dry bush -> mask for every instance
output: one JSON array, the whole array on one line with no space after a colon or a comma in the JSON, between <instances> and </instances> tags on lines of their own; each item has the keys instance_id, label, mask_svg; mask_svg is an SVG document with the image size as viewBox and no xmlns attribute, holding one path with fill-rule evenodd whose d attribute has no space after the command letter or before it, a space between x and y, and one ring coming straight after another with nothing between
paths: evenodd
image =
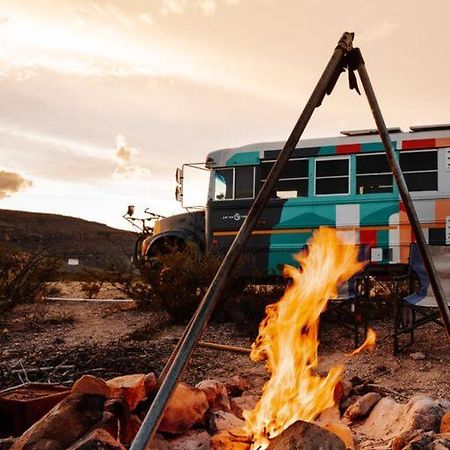
<instances>
[{"instance_id":1,"label":"dry bush","mask_svg":"<svg viewBox=\"0 0 450 450\"><path fill-rule=\"evenodd\" d=\"M30 254L23 252L7 252L0 248L0 304L4 308L8 308L17 304L35 302L48 295L49 283L55 279L61 266L60 262L54 259L45 256L43 252L35 254Z\"/></svg>"},{"instance_id":2,"label":"dry bush","mask_svg":"<svg viewBox=\"0 0 450 450\"><path fill-rule=\"evenodd\" d=\"M214 253L206 254L194 243L188 243L182 251L176 252L158 257L142 267L139 274L135 273L130 275L128 279L120 288L131 298L142 300L144 305L157 309L164 309L176 323L185 323L189 320L206 292L222 261L222 256ZM230 277L221 302L214 315L213 319L217 321L227 321L236 322L242 330L253 335L257 330L260 322L265 314L265 308L267 304L272 303L278 299L281 291L280 286L263 286L249 285L249 276L241 276L241 268L251 266L247 259L237 265ZM254 278L258 274L252 274Z\"/></svg>"}]
</instances>

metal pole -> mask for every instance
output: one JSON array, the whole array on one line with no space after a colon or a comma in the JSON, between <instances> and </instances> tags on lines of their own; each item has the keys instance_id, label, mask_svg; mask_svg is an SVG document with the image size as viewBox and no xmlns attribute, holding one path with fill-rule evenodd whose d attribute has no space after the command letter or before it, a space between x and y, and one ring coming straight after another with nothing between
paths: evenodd
<instances>
[{"instance_id":1,"label":"metal pole","mask_svg":"<svg viewBox=\"0 0 450 450\"><path fill-rule=\"evenodd\" d=\"M431 257L425 237L418 218L417 213L406 183L400 166L395 156L388 131L385 123L368 74L363 58L359 49L352 50L352 58L355 58L353 65L355 65L358 72L377 126L382 141L384 145L388 161L394 176L412 228L415 234L417 243L423 259L430 281L448 336L450 337L450 311L433 261Z\"/></svg>"},{"instance_id":2,"label":"metal pole","mask_svg":"<svg viewBox=\"0 0 450 450\"><path fill-rule=\"evenodd\" d=\"M264 184L258 194L247 216L226 255L208 290L197 309L176 350L169 360L169 366L164 368L164 378L144 420L129 450L144 450L156 431L168 402L177 384L178 380L191 357L192 353L201 337L213 312L220 300L230 274L244 250L246 244L274 189L275 185L295 148L316 107L320 106L325 94L330 92L342 69L343 59L352 48L354 33L344 33L295 126L278 157Z\"/></svg>"}]
</instances>

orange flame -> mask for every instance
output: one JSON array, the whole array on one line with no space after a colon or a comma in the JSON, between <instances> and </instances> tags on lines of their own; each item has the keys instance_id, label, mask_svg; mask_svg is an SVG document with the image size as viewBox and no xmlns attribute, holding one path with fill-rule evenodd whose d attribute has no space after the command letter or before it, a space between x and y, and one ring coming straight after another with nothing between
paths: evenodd
<instances>
[{"instance_id":1,"label":"orange flame","mask_svg":"<svg viewBox=\"0 0 450 450\"><path fill-rule=\"evenodd\" d=\"M345 354L347 355L345 356L352 357L358 354L363 350L367 348L368 350L372 351L375 349L376 343L376 333L373 329L369 328L367 332L367 335L365 340L362 345L349 354Z\"/></svg>"},{"instance_id":2,"label":"orange flame","mask_svg":"<svg viewBox=\"0 0 450 450\"><path fill-rule=\"evenodd\" d=\"M338 237L334 229L322 228L315 232L309 244L309 251L300 253L294 257L300 264L301 270L291 266L285 266L285 275L291 278L292 282L279 302L268 306L266 311L267 315L260 326L258 337L252 347L251 359L255 361L266 360L266 367L271 374L271 378L264 386L261 398L254 410L245 412L246 431L253 441L252 449L261 450L267 448L270 439L275 437L292 424L299 420L312 421L321 412L334 404L333 396L335 387L339 380L343 370L342 366L332 367L326 376L321 376L315 373L318 363L318 328L320 315L327 305L328 299L336 297L337 286L362 268L362 263L357 262L357 248L353 245L344 244Z\"/></svg>"}]
</instances>

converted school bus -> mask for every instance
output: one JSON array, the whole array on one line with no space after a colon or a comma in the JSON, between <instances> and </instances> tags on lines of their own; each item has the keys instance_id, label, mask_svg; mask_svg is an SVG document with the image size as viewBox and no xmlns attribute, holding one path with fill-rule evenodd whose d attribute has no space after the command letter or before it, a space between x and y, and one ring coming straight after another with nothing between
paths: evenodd
<instances>
[{"instance_id":1,"label":"converted school bus","mask_svg":"<svg viewBox=\"0 0 450 450\"><path fill-rule=\"evenodd\" d=\"M386 159L384 148L375 130L342 132L343 136L332 138L301 140L277 184L274 192L247 245L246 251L257 268L268 274L277 274L283 264L294 262L291 256L305 246L314 229L321 226L335 227L344 238L352 238L358 245L370 248L370 261L385 265L407 262L410 245L414 237L396 185ZM191 239L211 248L226 252L244 220L258 191L264 182L284 143L274 142L248 145L243 147L215 151L207 154L206 167L211 171L207 205L204 211L191 212L163 219L156 223L153 235L145 239L140 251L141 257L149 257L162 253L167 244ZM411 127L411 132L403 132L399 129L390 129L391 140L410 191L429 245L450 245L450 125Z\"/></svg>"}]
</instances>

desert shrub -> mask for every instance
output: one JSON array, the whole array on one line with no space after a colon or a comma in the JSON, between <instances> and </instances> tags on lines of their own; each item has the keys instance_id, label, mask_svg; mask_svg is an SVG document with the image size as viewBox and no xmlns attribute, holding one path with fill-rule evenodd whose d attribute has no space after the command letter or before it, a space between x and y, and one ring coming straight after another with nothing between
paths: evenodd
<instances>
[{"instance_id":1,"label":"desert shrub","mask_svg":"<svg viewBox=\"0 0 450 450\"><path fill-rule=\"evenodd\" d=\"M0 303L5 309L20 303L34 302L39 300L48 295L49 286L49 282L56 278L60 266L60 262L54 259L45 256L43 252L34 254L30 254L23 252L9 252L0 250Z\"/></svg>"},{"instance_id":2,"label":"desert shrub","mask_svg":"<svg viewBox=\"0 0 450 450\"><path fill-rule=\"evenodd\" d=\"M142 300L143 305L152 308L165 310L176 323L184 323L189 320L206 292L222 261L222 256L214 253L205 254L198 246L192 243L188 243L183 250L165 255L160 256L141 268L140 273L130 274L126 282L119 287L131 298ZM245 265L251 265L247 259L236 266L230 277L221 302L214 314L213 320L223 322L235 322L242 331L251 335L256 334L260 321L264 318L266 305L275 302L280 296L283 289L278 286L259 286L249 284L249 279L258 275L243 277L241 269Z\"/></svg>"}]
</instances>

